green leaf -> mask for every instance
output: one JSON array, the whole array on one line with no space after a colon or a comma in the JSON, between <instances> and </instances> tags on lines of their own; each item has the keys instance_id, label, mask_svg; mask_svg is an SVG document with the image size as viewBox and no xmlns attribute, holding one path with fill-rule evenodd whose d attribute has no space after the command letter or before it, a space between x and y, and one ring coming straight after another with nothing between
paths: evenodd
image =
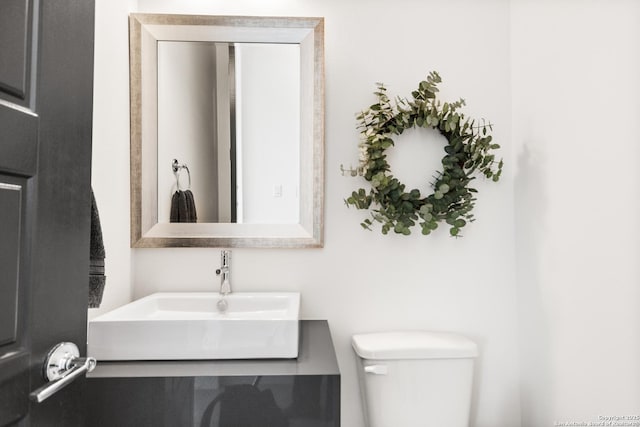
<instances>
[{"instance_id":1,"label":"green leaf","mask_svg":"<svg viewBox=\"0 0 640 427\"><path fill-rule=\"evenodd\" d=\"M459 229L455 227L452 227L450 230L451 237L452 236L457 236L459 232Z\"/></svg>"}]
</instances>

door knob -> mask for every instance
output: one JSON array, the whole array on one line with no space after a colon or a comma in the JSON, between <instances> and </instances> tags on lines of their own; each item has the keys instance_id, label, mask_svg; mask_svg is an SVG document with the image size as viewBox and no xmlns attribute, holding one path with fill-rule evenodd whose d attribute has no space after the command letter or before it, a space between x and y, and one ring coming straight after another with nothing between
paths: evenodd
<instances>
[{"instance_id":1,"label":"door knob","mask_svg":"<svg viewBox=\"0 0 640 427\"><path fill-rule=\"evenodd\" d=\"M39 403L43 401L72 382L77 378L84 374L93 370L97 363L95 358L91 357L83 358L79 357L79 351L77 346L70 342L61 342L53 347L49 352L45 360L43 367L43 376L49 382L36 390L30 393L30 399Z\"/></svg>"}]
</instances>

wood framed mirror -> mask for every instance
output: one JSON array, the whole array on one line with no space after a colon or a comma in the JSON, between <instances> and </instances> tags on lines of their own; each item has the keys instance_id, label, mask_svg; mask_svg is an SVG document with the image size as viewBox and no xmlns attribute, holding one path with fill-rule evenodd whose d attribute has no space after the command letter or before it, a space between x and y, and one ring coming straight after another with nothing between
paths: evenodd
<instances>
[{"instance_id":1,"label":"wood framed mirror","mask_svg":"<svg viewBox=\"0 0 640 427\"><path fill-rule=\"evenodd\" d=\"M322 247L323 240L324 162L324 18L130 14L131 191L131 247L262 247L285 248ZM182 222L174 197L188 190L195 204L196 222Z\"/></svg>"}]
</instances>

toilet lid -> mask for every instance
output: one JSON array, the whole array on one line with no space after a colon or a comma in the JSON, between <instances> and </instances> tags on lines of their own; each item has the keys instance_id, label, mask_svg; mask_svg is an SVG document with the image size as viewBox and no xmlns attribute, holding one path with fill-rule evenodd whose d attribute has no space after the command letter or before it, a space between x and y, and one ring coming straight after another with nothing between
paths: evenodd
<instances>
[{"instance_id":1,"label":"toilet lid","mask_svg":"<svg viewBox=\"0 0 640 427\"><path fill-rule=\"evenodd\" d=\"M478 352L476 343L463 336L451 333L423 331L395 331L389 332L359 334L352 336L352 345L356 353L363 359L386 360L411 359L470 358L477 358Z\"/></svg>"}]
</instances>

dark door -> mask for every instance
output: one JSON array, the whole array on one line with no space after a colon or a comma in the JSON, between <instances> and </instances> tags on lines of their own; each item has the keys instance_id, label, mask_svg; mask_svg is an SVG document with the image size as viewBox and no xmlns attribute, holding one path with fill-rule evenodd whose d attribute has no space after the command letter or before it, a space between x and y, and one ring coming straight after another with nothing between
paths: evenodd
<instances>
[{"instance_id":1,"label":"dark door","mask_svg":"<svg viewBox=\"0 0 640 427\"><path fill-rule=\"evenodd\" d=\"M85 353L90 224L90 181L93 57L94 0L0 0L0 425L41 426L80 426L84 424L82 392L84 379L76 382L40 404L29 401L29 392L45 383L41 373L43 361L51 347L62 341L73 341Z\"/></svg>"}]
</instances>

